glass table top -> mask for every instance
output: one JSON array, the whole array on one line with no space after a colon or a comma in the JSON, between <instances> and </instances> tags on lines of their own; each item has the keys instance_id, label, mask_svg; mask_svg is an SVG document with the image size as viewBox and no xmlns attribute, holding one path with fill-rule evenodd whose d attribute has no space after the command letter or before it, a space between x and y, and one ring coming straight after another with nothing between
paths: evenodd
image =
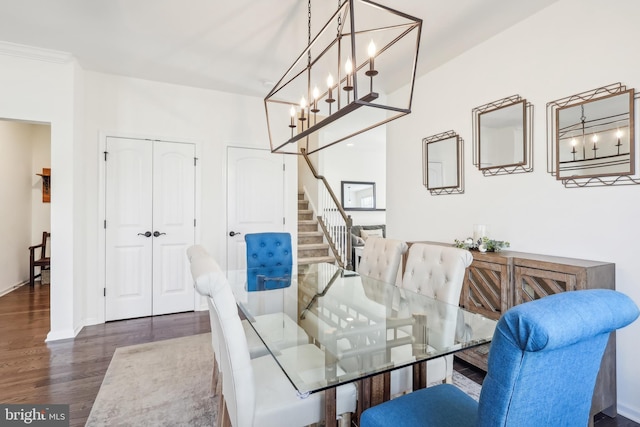
<instances>
[{"instance_id":1,"label":"glass table top","mask_svg":"<svg viewBox=\"0 0 640 427\"><path fill-rule=\"evenodd\" d=\"M293 278L275 275L268 271L250 270L227 271L227 276L239 308L299 393L311 393L451 353L490 342L496 325L496 321L466 310L399 287L357 274L330 264L315 264ZM323 366L304 362L310 342L322 350L324 357Z\"/></svg>"}]
</instances>

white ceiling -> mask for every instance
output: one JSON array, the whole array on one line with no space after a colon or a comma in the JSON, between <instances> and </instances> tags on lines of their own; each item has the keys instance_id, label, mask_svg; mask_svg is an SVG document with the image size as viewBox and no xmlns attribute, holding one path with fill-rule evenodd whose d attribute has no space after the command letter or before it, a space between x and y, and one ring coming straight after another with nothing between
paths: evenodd
<instances>
[{"instance_id":1,"label":"white ceiling","mask_svg":"<svg viewBox=\"0 0 640 427\"><path fill-rule=\"evenodd\" d=\"M267 82L277 81L307 45L307 0L234 0L225 2L211 0L0 0L0 41L27 45L71 53L85 69L146 79L263 97L270 91ZM419 75L429 71L558 0L376 0L380 3L424 20L418 67ZM338 0L312 0L312 31L318 31L337 8Z\"/></svg>"}]
</instances>

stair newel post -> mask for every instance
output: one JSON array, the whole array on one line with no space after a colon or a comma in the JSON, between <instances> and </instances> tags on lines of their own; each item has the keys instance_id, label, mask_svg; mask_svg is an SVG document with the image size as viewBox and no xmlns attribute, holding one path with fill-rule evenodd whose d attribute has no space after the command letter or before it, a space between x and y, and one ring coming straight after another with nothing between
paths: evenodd
<instances>
[{"instance_id":1,"label":"stair newel post","mask_svg":"<svg viewBox=\"0 0 640 427\"><path fill-rule=\"evenodd\" d=\"M351 215L348 215L346 221L345 220L346 226L346 233L345 237L346 241L346 250L347 262L346 269L350 270L354 270L353 262L352 257L352 245L351 232L353 221Z\"/></svg>"}]
</instances>

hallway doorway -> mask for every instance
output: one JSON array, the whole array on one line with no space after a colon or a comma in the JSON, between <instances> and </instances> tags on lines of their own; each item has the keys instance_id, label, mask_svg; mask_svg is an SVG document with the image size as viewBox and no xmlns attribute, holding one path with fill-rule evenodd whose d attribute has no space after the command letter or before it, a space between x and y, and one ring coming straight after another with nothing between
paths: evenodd
<instances>
[{"instance_id":1,"label":"hallway doorway","mask_svg":"<svg viewBox=\"0 0 640 427\"><path fill-rule=\"evenodd\" d=\"M51 204L43 194L43 169L51 169L51 124L24 121L0 119L0 148L3 154L0 158L0 199L3 203L0 207L0 233L3 237L0 241L0 258L8 261L0 270L0 296L10 292L29 281L29 246L41 243L43 231L51 232Z\"/></svg>"}]
</instances>

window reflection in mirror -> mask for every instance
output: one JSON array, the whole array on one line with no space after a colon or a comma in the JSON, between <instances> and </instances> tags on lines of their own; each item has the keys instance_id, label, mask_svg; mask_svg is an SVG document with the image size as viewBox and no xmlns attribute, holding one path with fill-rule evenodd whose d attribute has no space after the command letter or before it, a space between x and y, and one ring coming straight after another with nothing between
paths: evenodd
<instances>
[{"instance_id":1,"label":"window reflection in mirror","mask_svg":"<svg viewBox=\"0 0 640 427\"><path fill-rule=\"evenodd\" d=\"M376 210L376 201L375 182L342 181L341 182L341 199L342 205L345 210Z\"/></svg>"},{"instance_id":2,"label":"window reflection in mirror","mask_svg":"<svg viewBox=\"0 0 640 427\"><path fill-rule=\"evenodd\" d=\"M600 176L628 175L634 173L634 102L634 89L624 92L557 109L556 111L556 160L556 179L595 177Z\"/></svg>"},{"instance_id":3,"label":"window reflection in mirror","mask_svg":"<svg viewBox=\"0 0 640 427\"><path fill-rule=\"evenodd\" d=\"M523 100L512 104L480 113L478 117L478 140L479 170L502 167L523 165L527 163L526 154L526 101Z\"/></svg>"},{"instance_id":4,"label":"window reflection in mirror","mask_svg":"<svg viewBox=\"0 0 640 427\"><path fill-rule=\"evenodd\" d=\"M459 175L458 166L459 162L458 141L458 137L455 136L444 139L427 143L426 146L426 154L427 170L426 183L427 189L435 189L459 187Z\"/></svg>"}]
</instances>

